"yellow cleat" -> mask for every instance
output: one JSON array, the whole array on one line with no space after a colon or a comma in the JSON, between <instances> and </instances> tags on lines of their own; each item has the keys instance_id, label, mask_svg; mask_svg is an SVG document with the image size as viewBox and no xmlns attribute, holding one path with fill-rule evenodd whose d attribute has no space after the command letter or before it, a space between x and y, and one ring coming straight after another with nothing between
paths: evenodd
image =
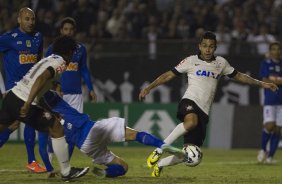
<instances>
[{"instance_id":1,"label":"yellow cleat","mask_svg":"<svg viewBox=\"0 0 282 184\"><path fill-rule=\"evenodd\" d=\"M164 167L160 167L156 164L154 167L152 174L152 177L160 177L161 172L163 168Z\"/></svg>"},{"instance_id":2,"label":"yellow cleat","mask_svg":"<svg viewBox=\"0 0 282 184\"><path fill-rule=\"evenodd\" d=\"M150 168L152 168L159 160L162 154L163 153L158 153L157 150L154 150L147 159L147 166Z\"/></svg>"}]
</instances>

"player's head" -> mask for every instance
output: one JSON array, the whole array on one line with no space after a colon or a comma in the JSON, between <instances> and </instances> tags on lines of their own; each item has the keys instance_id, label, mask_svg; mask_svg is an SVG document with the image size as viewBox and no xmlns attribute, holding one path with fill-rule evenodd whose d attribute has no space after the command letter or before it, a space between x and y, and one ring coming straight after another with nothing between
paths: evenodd
<instances>
[{"instance_id":1,"label":"player's head","mask_svg":"<svg viewBox=\"0 0 282 184\"><path fill-rule=\"evenodd\" d=\"M271 43L270 42L269 49L269 55L272 60L279 60L281 57L281 43L276 41Z\"/></svg>"},{"instance_id":2,"label":"player's head","mask_svg":"<svg viewBox=\"0 0 282 184\"><path fill-rule=\"evenodd\" d=\"M58 37L57 37L53 44L53 53L58 55L62 56L67 63L67 64L69 63L76 48L77 44L73 38L69 36L63 35Z\"/></svg>"},{"instance_id":3,"label":"player's head","mask_svg":"<svg viewBox=\"0 0 282 184\"><path fill-rule=\"evenodd\" d=\"M33 32L35 24L35 16L34 11L27 7L23 7L25 8L21 8L19 11L17 20L21 31L26 33L30 33Z\"/></svg>"},{"instance_id":4,"label":"player's head","mask_svg":"<svg viewBox=\"0 0 282 184\"><path fill-rule=\"evenodd\" d=\"M69 17L67 17L63 19L60 24L60 33L61 35L74 36L76 28L76 22L73 18Z\"/></svg>"},{"instance_id":5,"label":"player's head","mask_svg":"<svg viewBox=\"0 0 282 184\"><path fill-rule=\"evenodd\" d=\"M200 40L199 47L201 57L206 61L209 61L214 57L214 53L216 49L217 43L216 36L213 32L207 31L202 36Z\"/></svg>"}]
</instances>

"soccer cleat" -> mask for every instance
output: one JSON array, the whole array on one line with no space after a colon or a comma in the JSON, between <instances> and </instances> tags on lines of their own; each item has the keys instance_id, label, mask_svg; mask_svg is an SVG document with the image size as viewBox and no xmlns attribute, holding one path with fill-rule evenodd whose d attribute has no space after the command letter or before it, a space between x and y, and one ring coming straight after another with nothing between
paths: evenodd
<instances>
[{"instance_id":1,"label":"soccer cleat","mask_svg":"<svg viewBox=\"0 0 282 184\"><path fill-rule=\"evenodd\" d=\"M150 155L147 159L147 166L150 168L152 168L159 160L162 154L163 153L159 153L156 148Z\"/></svg>"},{"instance_id":2,"label":"soccer cleat","mask_svg":"<svg viewBox=\"0 0 282 184\"><path fill-rule=\"evenodd\" d=\"M273 158L272 157L268 157L267 159L266 157L265 164L274 165L272 164L277 164L278 161L277 160L273 160Z\"/></svg>"},{"instance_id":3,"label":"soccer cleat","mask_svg":"<svg viewBox=\"0 0 282 184\"><path fill-rule=\"evenodd\" d=\"M71 167L70 173L66 176L61 175L62 180L66 182L68 182L73 179L82 177L83 176L88 173L89 169L89 167L81 168Z\"/></svg>"},{"instance_id":4,"label":"soccer cleat","mask_svg":"<svg viewBox=\"0 0 282 184\"><path fill-rule=\"evenodd\" d=\"M185 152L181 149L179 149L167 144L163 144L161 147L161 149L165 152L167 152L176 156L180 158L185 157Z\"/></svg>"},{"instance_id":5,"label":"soccer cleat","mask_svg":"<svg viewBox=\"0 0 282 184\"><path fill-rule=\"evenodd\" d=\"M258 153L257 159L258 161L258 163L263 163L264 162L266 158L266 154L264 150L260 150Z\"/></svg>"},{"instance_id":6,"label":"soccer cleat","mask_svg":"<svg viewBox=\"0 0 282 184\"><path fill-rule=\"evenodd\" d=\"M161 172L163 168L164 167L160 167L156 164L154 167L152 174L152 177L160 177Z\"/></svg>"},{"instance_id":7,"label":"soccer cleat","mask_svg":"<svg viewBox=\"0 0 282 184\"><path fill-rule=\"evenodd\" d=\"M96 177L100 179L102 179L106 177L106 171L103 169L99 169L101 168L94 167L92 171L92 172L95 176Z\"/></svg>"},{"instance_id":8,"label":"soccer cleat","mask_svg":"<svg viewBox=\"0 0 282 184\"><path fill-rule=\"evenodd\" d=\"M40 165L37 161L33 161L32 163L26 165L27 170L28 170L35 173L43 173L47 172L46 168Z\"/></svg>"}]
</instances>

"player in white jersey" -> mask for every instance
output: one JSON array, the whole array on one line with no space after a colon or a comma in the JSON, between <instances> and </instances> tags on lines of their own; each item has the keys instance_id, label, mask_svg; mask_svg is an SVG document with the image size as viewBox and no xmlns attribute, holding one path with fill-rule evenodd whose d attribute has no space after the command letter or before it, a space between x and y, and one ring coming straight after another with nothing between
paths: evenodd
<instances>
[{"instance_id":1,"label":"player in white jersey","mask_svg":"<svg viewBox=\"0 0 282 184\"><path fill-rule=\"evenodd\" d=\"M179 63L176 67L171 70L164 73L142 90L139 95L139 99L142 100L152 89L173 79L174 77L183 73L187 74L188 82L188 87L183 97L178 106L177 118L181 121L164 141L166 144L172 144L176 139L182 135L184 135L184 146L191 144L201 147L205 139L206 133L206 127L209 119L208 115L214 98L218 81L223 76L227 76L236 80L236 81L269 89L275 91L279 88L274 84L260 81L253 78L236 70L222 57L213 55L216 49L217 42L215 34L209 31L204 33L200 41L199 46L200 53L186 58ZM170 165L174 165L182 162L184 160L174 156L170 156L161 160L159 160L162 154L161 149L157 149L147 158L147 164L150 168L154 166L154 170L152 176L156 177L160 176L160 173L163 167Z\"/></svg>"},{"instance_id":2,"label":"player in white jersey","mask_svg":"<svg viewBox=\"0 0 282 184\"><path fill-rule=\"evenodd\" d=\"M51 85L55 78L65 70L69 60L76 48L76 42L71 37L63 36L56 39L54 43L54 54L41 60L32 67L27 73L7 94L3 100L2 108L0 111L0 132L17 120L23 122L40 131L49 133L52 138L54 152L59 162L61 170L62 179L66 181L83 176L88 172L89 168L76 168L70 167L68 151L68 145L65 140L63 127L60 123L58 118L53 114L38 106L39 99L44 93L52 87Z\"/></svg>"}]
</instances>

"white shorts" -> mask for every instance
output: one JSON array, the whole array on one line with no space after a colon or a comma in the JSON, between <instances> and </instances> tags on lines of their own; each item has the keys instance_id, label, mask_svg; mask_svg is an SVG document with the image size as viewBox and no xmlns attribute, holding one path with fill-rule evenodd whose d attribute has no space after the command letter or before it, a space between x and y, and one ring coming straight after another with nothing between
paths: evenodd
<instances>
[{"instance_id":1,"label":"white shorts","mask_svg":"<svg viewBox=\"0 0 282 184\"><path fill-rule=\"evenodd\" d=\"M88 156L92 158L93 158L93 162L96 164L107 164L111 162L114 158L115 156L107 147L108 144L114 142L124 142L125 140L125 129L126 125L125 120L126 119L115 117L111 118L105 119L96 122L90 131L86 139L80 149L80 150Z\"/></svg>"},{"instance_id":2,"label":"white shorts","mask_svg":"<svg viewBox=\"0 0 282 184\"><path fill-rule=\"evenodd\" d=\"M67 102L70 106L74 108L81 113L83 113L83 98L82 94L64 94L63 96L63 100Z\"/></svg>"},{"instance_id":3,"label":"white shorts","mask_svg":"<svg viewBox=\"0 0 282 184\"><path fill-rule=\"evenodd\" d=\"M264 124L270 122L274 122L276 125L281 126L282 126L282 105L273 105L275 106L266 105L265 107L264 105L263 112L263 120Z\"/></svg>"}]
</instances>

